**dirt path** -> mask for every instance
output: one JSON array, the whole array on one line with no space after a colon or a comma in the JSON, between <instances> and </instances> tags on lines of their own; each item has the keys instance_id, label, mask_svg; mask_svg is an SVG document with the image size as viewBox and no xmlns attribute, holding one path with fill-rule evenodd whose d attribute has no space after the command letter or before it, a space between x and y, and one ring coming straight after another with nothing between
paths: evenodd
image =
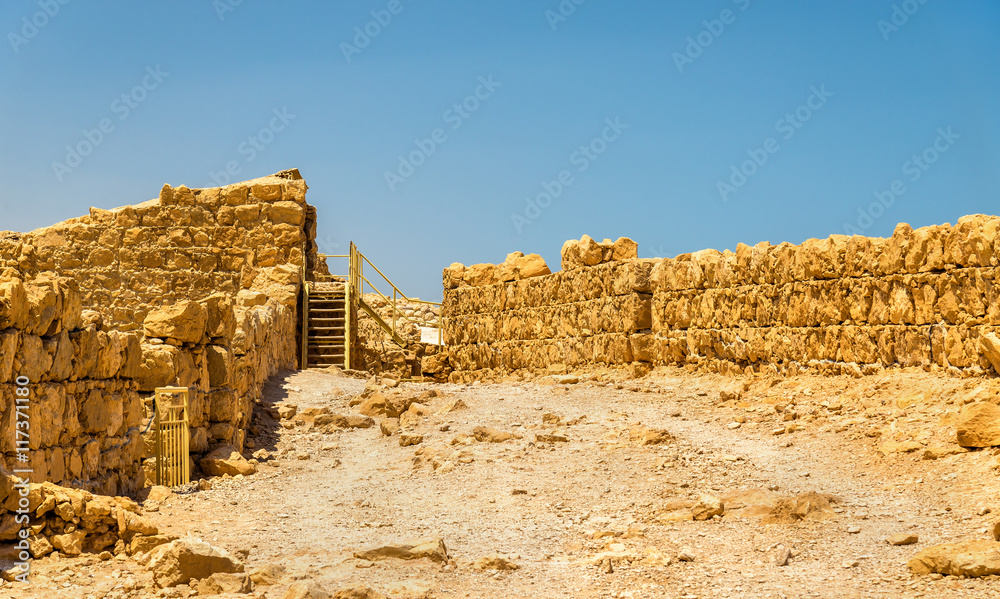
<instances>
[{"instance_id":1,"label":"dirt path","mask_svg":"<svg viewBox=\"0 0 1000 599\"><path fill-rule=\"evenodd\" d=\"M923 461L919 452L883 455L876 451L889 434L913 423L934 427L930 416L958 406L938 402L920 410L870 409L878 394L853 401L845 391L862 383L805 379L720 403L719 388L732 380L679 375L629 383L438 385L408 383L382 393L413 397L432 388L444 396L426 400L427 415L402 432L424 436L419 444L401 447L399 433L386 437L378 427L330 430L286 421L271 434L263 430L257 439L276 456L248 478L213 478L213 489L169 498L151 515L166 532L195 535L232 551L249 550L248 568L278 563L292 576L255 594L278 599L295 578L312 578L331 590L363 583L391 596L417 596L425 589L434 597L677 597L692 598L783 597L1000 597L1000 579L914 578L904 564L916 551L933 543L984 536L1000 510L995 455L983 451ZM264 398L276 406L323 407L341 415L352 411L348 401L363 390L365 382L312 370L270 382ZM807 519L791 524L769 524L739 507L753 496L791 497L810 492L829 494L837 499L824 519ZM352 557L357 549L420 537L443 537L452 561L450 566L423 559L366 561ZM728 499L725 516L692 522L689 507L704 494ZM516 433L520 438L498 443L453 440L481 426ZM475 571L471 562L489 555L500 555L521 567L513 572ZM917 545L891 547L884 540L894 533L917 533ZM661 444L641 445L647 434L667 430ZM568 441L536 442L536 435L561 435ZM441 413L457 399L467 407ZM802 430L777 434L791 423ZM776 564L789 551L788 565Z\"/></svg>"}]
</instances>

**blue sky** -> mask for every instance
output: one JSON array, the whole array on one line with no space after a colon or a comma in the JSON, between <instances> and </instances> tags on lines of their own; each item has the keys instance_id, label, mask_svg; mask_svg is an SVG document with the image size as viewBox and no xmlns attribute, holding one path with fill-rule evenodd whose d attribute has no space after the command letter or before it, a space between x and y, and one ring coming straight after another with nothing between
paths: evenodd
<instances>
[{"instance_id":1,"label":"blue sky","mask_svg":"<svg viewBox=\"0 0 1000 599\"><path fill-rule=\"evenodd\" d=\"M694 2L580 0L277 2L222 0L87 3L80 0L7 1L0 9L5 44L0 50L0 229L29 230L86 213L89 206L109 208L154 198L162 183L204 187L299 167L310 186L309 201L319 209L319 240L329 253L341 253L351 239L408 294L438 300L441 269L452 263L501 262L509 251L540 252L555 270L566 238L629 236L639 243L641 257L671 256L708 247L734 249L737 243L799 241L847 231L888 236L899 221L917 226L954 221L965 213L997 213L1000 183L1000 4L991 0L817 0L717 0ZM66 149L92 143L94 149L77 160Z\"/></svg>"}]
</instances>

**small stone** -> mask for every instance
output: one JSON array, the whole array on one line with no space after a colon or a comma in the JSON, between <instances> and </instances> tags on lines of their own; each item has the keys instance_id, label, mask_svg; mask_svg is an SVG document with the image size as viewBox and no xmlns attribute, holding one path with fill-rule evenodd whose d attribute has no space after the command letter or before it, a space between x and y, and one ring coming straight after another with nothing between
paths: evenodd
<instances>
[{"instance_id":1,"label":"small stone","mask_svg":"<svg viewBox=\"0 0 1000 599\"><path fill-rule=\"evenodd\" d=\"M562 435L552 434L536 434L536 442L541 443L548 443L552 444L557 443L565 443L569 441L567 437Z\"/></svg>"},{"instance_id":2,"label":"small stone","mask_svg":"<svg viewBox=\"0 0 1000 599\"><path fill-rule=\"evenodd\" d=\"M395 418L387 418L380 421L380 430L384 436L391 436L399 432L400 428L399 419Z\"/></svg>"},{"instance_id":3,"label":"small stone","mask_svg":"<svg viewBox=\"0 0 1000 599\"><path fill-rule=\"evenodd\" d=\"M861 527L856 525L852 525L847 528L847 532L850 534L857 534L861 532Z\"/></svg>"},{"instance_id":4,"label":"small stone","mask_svg":"<svg viewBox=\"0 0 1000 599\"><path fill-rule=\"evenodd\" d=\"M790 549L786 548L779 551L778 555L775 561L775 566L782 567L787 565L792 556Z\"/></svg>"},{"instance_id":5,"label":"small stone","mask_svg":"<svg viewBox=\"0 0 1000 599\"><path fill-rule=\"evenodd\" d=\"M846 569L856 568L859 564L859 560L848 560L843 562L842 563L842 567Z\"/></svg>"},{"instance_id":6,"label":"small stone","mask_svg":"<svg viewBox=\"0 0 1000 599\"><path fill-rule=\"evenodd\" d=\"M995 541L1000 541L1000 521L993 524L992 531L992 536Z\"/></svg>"},{"instance_id":7,"label":"small stone","mask_svg":"<svg viewBox=\"0 0 1000 599\"><path fill-rule=\"evenodd\" d=\"M478 570L514 571L520 568L516 563L496 555L493 555L477 559L473 564L473 569Z\"/></svg>"},{"instance_id":8,"label":"small stone","mask_svg":"<svg viewBox=\"0 0 1000 599\"><path fill-rule=\"evenodd\" d=\"M916 544L919 539L917 535L905 533L899 533L889 536L886 540L887 543L894 546L900 546Z\"/></svg>"},{"instance_id":9,"label":"small stone","mask_svg":"<svg viewBox=\"0 0 1000 599\"><path fill-rule=\"evenodd\" d=\"M696 557L694 551L688 547L684 547L680 552L677 557L678 561L685 562L691 562L695 561Z\"/></svg>"},{"instance_id":10,"label":"small stone","mask_svg":"<svg viewBox=\"0 0 1000 599\"><path fill-rule=\"evenodd\" d=\"M698 503L693 507L691 511L693 519L697 521L703 521L708 520L716 516L722 516L725 512L725 507L722 500L712 495L702 495L699 499Z\"/></svg>"},{"instance_id":11,"label":"small stone","mask_svg":"<svg viewBox=\"0 0 1000 599\"><path fill-rule=\"evenodd\" d=\"M406 447L419 444L423 442L424 438L422 435L412 434L401 434L399 437L399 445L402 447Z\"/></svg>"}]
</instances>

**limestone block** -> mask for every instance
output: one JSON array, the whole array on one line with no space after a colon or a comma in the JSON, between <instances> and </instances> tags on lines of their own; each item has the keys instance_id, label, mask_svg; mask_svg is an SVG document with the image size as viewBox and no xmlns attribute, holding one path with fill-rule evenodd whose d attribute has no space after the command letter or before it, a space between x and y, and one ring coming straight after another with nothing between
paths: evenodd
<instances>
[{"instance_id":1,"label":"limestone block","mask_svg":"<svg viewBox=\"0 0 1000 599\"><path fill-rule=\"evenodd\" d=\"M172 338L183 342L192 343L199 343L205 335L207 323L207 313L205 308L197 302L189 301L180 301L153 310L146 316L143 325L146 336L156 338Z\"/></svg>"},{"instance_id":2,"label":"limestone block","mask_svg":"<svg viewBox=\"0 0 1000 599\"><path fill-rule=\"evenodd\" d=\"M10 328L25 329L28 321L28 298L26 289L22 281L18 279L14 279L0 282L0 330Z\"/></svg>"},{"instance_id":3,"label":"limestone block","mask_svg":"<svg viewBox=\"0 0 1000 599\"><path fill-rule=\"evenodd\" d=\"M165 345L145 345L141 345L142 362L139 367L138 382L140 391L151 392L158 387L174 385L177 378L180 350L176 347Z\"/></svg>"},{"instance_id":4,"label":"limestone block","mask_svg":"<svg viewBox=\"0 0 1000 599\"><path fill-rule=\"evenodd\" d=\"M209 386L213 388L225 386L229 383L230 371L232 370L233 358L232 352L227 347L216 345L210 345L206 347L206 360L208 372Z\"/></svg>"}]
</instances>

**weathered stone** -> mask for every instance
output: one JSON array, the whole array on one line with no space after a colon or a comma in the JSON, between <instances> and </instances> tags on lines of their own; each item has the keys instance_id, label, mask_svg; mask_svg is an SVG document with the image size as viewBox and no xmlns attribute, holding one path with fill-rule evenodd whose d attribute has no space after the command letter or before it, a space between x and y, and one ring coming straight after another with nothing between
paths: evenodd
<instances>
[{"instance_id":1,"label":"weathered stone","mask_svg":"<svg viewBox=\"0 0 1000 599\"><path fill-rule=\"evenodd\" d=\"M897 546L901 546L915 544L919 541L919 535L907 533L898 533L889 536L885 541L890 545Z\"/></svg>"},{"instance_id":2,"label":"weathered stone","mask_svg":"<svg viewBox=\"0 0 1000 599\"><path fill-rule=\"evenodd\" d=\"M243 563L224 550L212 546L198 539L188 538L170 542L156 548L151 552L148 567L153 573L154 581L159 588L171 587L187 583L194 579L202 580L216 573L238 573L244 570Z\"/></svg>"},{"instance_id":3,"label":"weathered stone","mask_svg":"<svg viewBox=\"0 0 1000 599\"><path fill-rule=\"evenodd\" d=\"M292 583L281 599L331 599L332 595L316 582L303 580ZM364 599L361 597L351 598L354 599Z\"/></svg>"},{"instance_id":4,"label":"weathered stone","mask_svg":"<svg viewBox=\"0 0 1000 599\"><path fill-rule=\"evenodd\" d=\"M510 432L497 430L489 427L478 426L473 429L473 437L479 442L500 443L521 438L520 436Z\"/></svg>"},{"instance_id":5,"label":"weathered stone","mask_svg":"<svg viewBox=\"0 0 1000 599\"><path fill-rule=\"evenodd\" d=\"M400 429L399 420L394 418L388 418L380 420L380 430L384 436L391 436L399 432Z\"/></svg>"},{"instance_id":6,"label":"weathered stone","mask_svg":"<svg viewBox=\"0 0 1000 599\"><path fill-rule=\"evenodd\" d=\"M495 555L491 555L477 559L473 563L473 569L478 570L514 571L519 569L519 565L503 557Z\"/></svg>"},{"instance_id":7,"label":"weathered stone","mask_svg":"<svg viewBox=\"0 0 1000 599\"><path fill-rule=\"evenodd\" d=\"M443 539L439 538L424 538L415 540L376 546L355 552L354 557L365 560L374 561L389 558L411 560L425 558L435 562L447 562L449 558Z\"/></svg>"},{"instance_id":8,"label":"weathered stone","mask_svg":"<svg viewBox=\"0 0 1000 599\"><path fill-rule=\"evenodd\" d=\"M54 548L64 554L71 556L80 555L83 550L83 544L86 537L86 531L82 530L77 530L71 533L56 535L51 536L51 542Z\"/></svg>"},{"instance_id":9,"label":"weathered stone","mask_svg":"<svg viewBox=\"0 0 1000 599\"><path fill-rule=\"evenodd\" d=\"M143 325L146 336L154 338L172 338L187 343L199 343L206 334L207 320L207 312L201 304L191 301L181 301L150 311L145 318Z\"/></svg>"},{"instance_id":10,"label":"weathered stone","mask_svg":"<svg viewBox=\"0 0 1000 599\"><path fill-rule=\"evenodd\" d=\"M907 565L912 572L919 575L935 573L958 576L977 577L1000 575L1000 542L985 540L972 540L963 542L939 544L920 551L908 561Z\"/></svg>"},{"instance_id":11,"label":"weathered stone","mask_svg":"<svg viewBox=\"0 0 1000 599\"><path fill-rule=\"evenodd\" d=\"M230 573L216 572L207 578L200 580L197 585L198 595L208 595L228 593L231 594L246 594L252 592L253 586L249 575L245 573Z\"/></svg>"},{"instance_id":12,"label":"weathered stone","mask_svg":"<svg viewBox=\"0 0 1000 599\"><path fill-rule=\"evenodd\" d=\"M629 238L621 237L614 242L613 249L613 259L617 261L621 260L625 260L638 258L638 244Z\"/></svg>"},{"instance_id":13,"label":"weathered stone","mask_svg":"<svg viewBox=\"0 0 1000 599\"><path fill-rule=\"evenodd\" d=\"M991 447L1000 445L1000 406L987 402L979 402L965 407L960 414L957 426L956 436L958 444L964 447Z\"/></svg>"},{"instance_id":14,"label":"weathered stone","mask_svg":"<svg viewBox=\"0 0 1000 599\"><path fill-rule=\"evenodd\" d=\"M640 425L634 425L629 430L629 438L632 442L642 446L667 444L674 441L675 437L666 430L651 428Z\"/></svg>"},{"instance_id":15,"label":"weathered stone","mask_svg":"<svg viewBox=\"0 0 1000 599\"><path fill-rule=\"evenodd\" d=\"M708 520L716 516L722 516L725 512L725 506L723 501L717 497L709 495L702 495L696 504L691 508L693 520L700 521Z\"/></svg>"},{"instance_id":16,"label":"weathered stone","mask_svg":"<svg viewBox=\"0 0 1000 599\"><path fill-rule=\"evenodd\" d=\"M345 588L339 590L332 595L332 599L386 599L385 595L365 585L358 585ZM394 595L393 599L397 599Z\"/></svg>"},{"instance_id":17,"label":"weathered stone","mask_svg":"<svg viewBox=\"0 0 1000 599\"><path fill-rule=\"evenodd\" d=\"M169 543L178 539L178 537L173 535L147 535L137 534L128 542L127 551L127 555L136 555L149 552L161 545Z\"/></svg>"},{"instance_id":18,"label":"weathered stone","mask_svg":"<svg viewBox=\"0 0 1000 599\"><path fill-rule=\"evenodd\" d=\"M261 586L269 586L277 584L287 573L285 567L277 564L267 564L257 568L250 573L250 578L253 584Z\"/></svg>"},{"instance_id":19,"label":"weathered stone","mask_svg":"<svg viewBox=\"0 0 1000 599\"><path fill-rule=\"evenodd\" d=\"M200 460L199 465L204 472L210 476L235 475L248 475L256 473L256 465L248 461L232 445L225 445L216 449Z\"/></svg>"},{"instance_id":20,"label":"weathered stone","mask_svg":"<svg viewBox=\"0 0 1000 599\"><path fill-rule=\"evenodd\" d=\"M831 504L836 501L831 495L810 492L791 497L780 499L762 520L763 523L774 524L785 524L798 522L804 520L822 520L832 518L836 516Z\"/></svg>"},{"instance_id":21,"label":"weathered stone","mask_svg":"<svg viewBox=\"0 0 1000 599\"><path fill-rule=\"evenodd\" d=\"M415 445L422 443L424 439L422 435L410 434L401 434L399 437L399 446L404 447Z\"/></svg>"}]
</instances>

